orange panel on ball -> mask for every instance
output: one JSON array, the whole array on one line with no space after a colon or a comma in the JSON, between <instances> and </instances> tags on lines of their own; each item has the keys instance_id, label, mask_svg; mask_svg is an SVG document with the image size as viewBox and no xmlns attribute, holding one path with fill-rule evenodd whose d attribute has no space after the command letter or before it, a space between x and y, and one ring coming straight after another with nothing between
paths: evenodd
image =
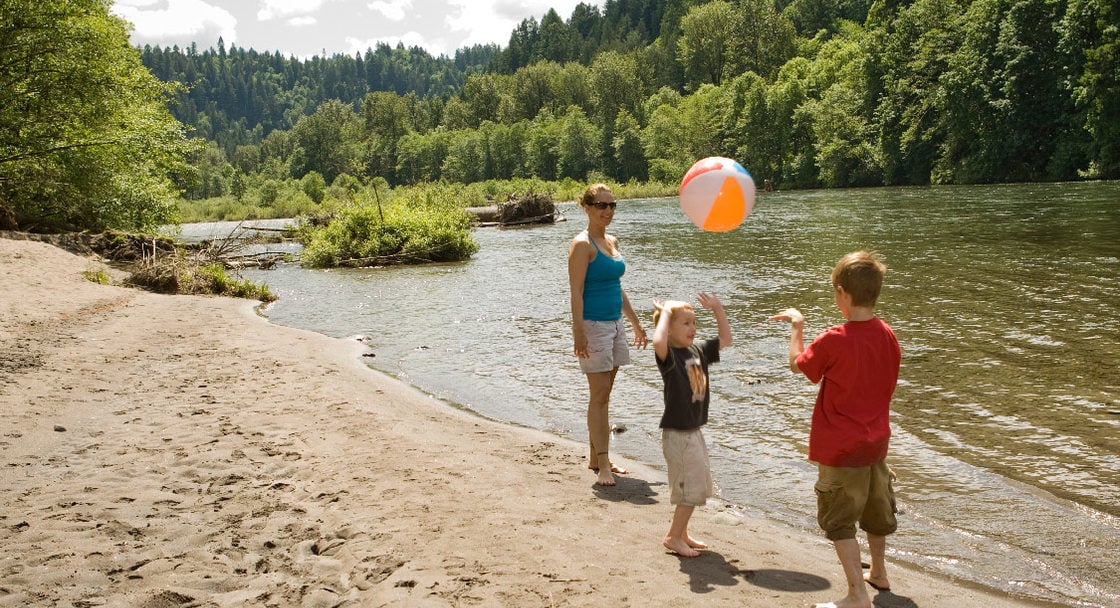
<instances>
[{"instance_id":1,"label":"orange panel on ball","mask_svg":"<svg viewBox=\"0 0 1120 608\"><path fill-rule=\"evenodd\" d=\"M702 227L704 230L719 232L731 230L739 226L745 216L744 193L738 180L728 176L723 182Z\"/></svg>"}]
</instances>

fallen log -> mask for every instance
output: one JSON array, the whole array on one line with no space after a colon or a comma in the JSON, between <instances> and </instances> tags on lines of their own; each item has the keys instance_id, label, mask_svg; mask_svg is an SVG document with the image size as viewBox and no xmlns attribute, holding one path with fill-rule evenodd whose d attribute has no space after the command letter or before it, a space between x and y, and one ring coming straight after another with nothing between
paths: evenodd
<instances>
[{"instance_id":1,"label":"fallen log","mask_svg":"<svg viewBox=\"0 0 1120 608\"><path fill-rule=\"evenodd\" d=\"M550 194L539 194L529 193L520 197L511 196L509 200L489 206L468 208L467 211L476 216L479 226L509 226L535 224L550 224L556 222L560 215L557 210Z\"/></svg>"}]
</instances>

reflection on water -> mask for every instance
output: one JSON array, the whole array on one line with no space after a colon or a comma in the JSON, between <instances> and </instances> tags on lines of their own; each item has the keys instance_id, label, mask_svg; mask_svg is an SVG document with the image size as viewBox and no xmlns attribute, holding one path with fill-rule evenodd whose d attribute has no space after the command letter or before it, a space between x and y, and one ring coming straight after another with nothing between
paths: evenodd
<instances>
[{"instance_id":1,"label":"reflection on water","mask_svg":"<svg viewBox=\"0 0 1120 608\"><path fill-rule=\"evenodd\" d=\"M849 190L764 194L743 227L730 233L701 233L686 221L672 198L622 202L611 231L619 235L628 266L624 283L633 303L650 324L652 298L687 298L704 289L721 295L737 340L712 373L713 406L707 435L717 484L723 497L751 511L814 530L813 467L804 460L809 420L816 388L786 369L787 326L767 321L768 315L793 304L806 313L808 337L841 320L832 302L828 274L838 257L859 247L879 251L890 266L878 311L897 332L905 356L894 406L891 463L898 474L902 515L890 556L942 573L1023 596L1085 606L1120 606L1120 411L1120 331L1120 183ZM339 336L362 334L372 338L376 367L490 417L585 440L586 383L570 353L565 256L570 237L584 226L582 214L568 206L569 223L515 230L477 229L481 252L465 263L390 269L311 271L292 266L244 274L267 284L282 298L267 311L273 321ZM660 381L650 351L621 373L612 402L612 419L630 430L615 437L613 450L659 467L662 461L659 445ZM700 332L715 330L710 313L699 313Z\"/></svg>"}]
</instances>

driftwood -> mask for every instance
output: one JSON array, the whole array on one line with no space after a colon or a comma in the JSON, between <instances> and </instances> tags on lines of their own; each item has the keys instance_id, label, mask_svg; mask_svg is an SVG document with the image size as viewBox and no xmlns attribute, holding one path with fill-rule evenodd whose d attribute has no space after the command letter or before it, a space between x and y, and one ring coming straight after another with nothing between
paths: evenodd
<instances>
[{"instance_id":1,"label":"driftwood","mask_svg":"<svg viewBox=\"0 0 1120 608\"><path fill-rule=\"evenodd\" d=\"M257 252L259 253L229 256L222 258L222 264L228 269L232 269L236 270L246 268L272 269L279 262L289 259L291 255L285 252L267 251Z\"/></svg>"},{"instance_id":2,"label":"driftwood","mask_svg":"<svg viewBox=\"0 0 1120 608\"><path fill-rule=\"evenodd\" d=\"M559 214L550 194L539 194L529 193L520 197L511 196L509 200L486 207L468 208L477 218L480 226L510 226L534 224L550 224L556 222Z\"/></svg>"}]
</instances>

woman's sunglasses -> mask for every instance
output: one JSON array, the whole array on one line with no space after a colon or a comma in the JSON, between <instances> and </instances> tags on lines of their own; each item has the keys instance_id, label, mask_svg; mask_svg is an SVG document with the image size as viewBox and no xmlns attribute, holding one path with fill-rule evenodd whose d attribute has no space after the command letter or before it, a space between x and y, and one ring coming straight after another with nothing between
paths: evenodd
<instances>
[{"instance_id":1,"label":"woman's sunglasses","mask_svg":"<svg viewBox=\"0 0 1120 608\"><path fill-rule=\"evenodd\" d=\"M607 202L597 201L589 204L588 206L591 206L599 210L614 209L616 208L618 202Z\"/></svg>"}]
</instances>

